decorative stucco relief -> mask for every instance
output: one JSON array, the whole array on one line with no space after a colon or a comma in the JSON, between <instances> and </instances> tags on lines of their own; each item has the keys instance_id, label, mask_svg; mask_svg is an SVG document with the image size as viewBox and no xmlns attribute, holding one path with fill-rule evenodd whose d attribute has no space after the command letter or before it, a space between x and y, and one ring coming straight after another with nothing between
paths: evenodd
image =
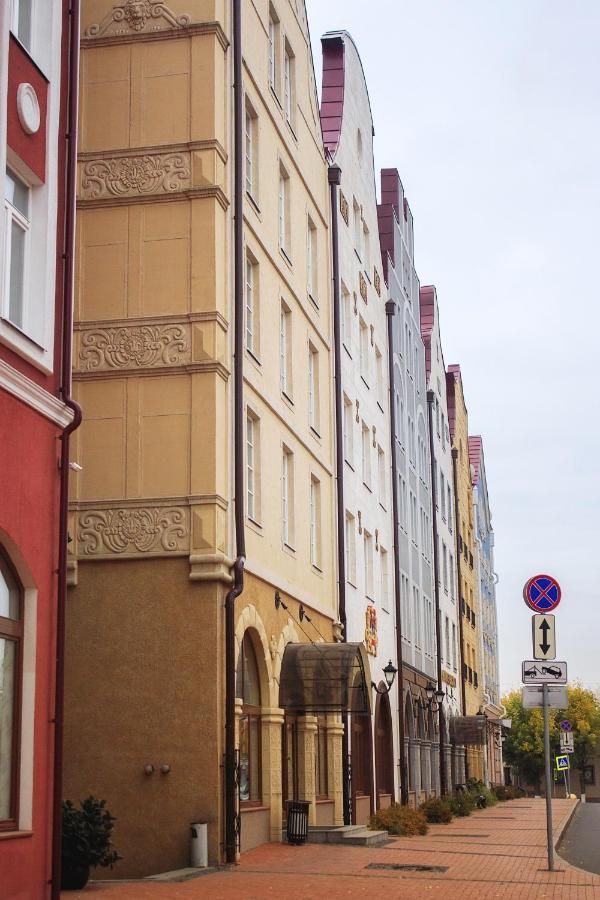
<instances>
[{"instance_id":1,"label":"decorative stucco relief","mask_svg":"<svg viewBox=\"0 0 600 900\"><path fill-rule=\"evenodd\" d=\"M177 29L184 28L190 24L190 17L186 15L177 15L171 11L163 0L126 0L115 6L99 23L90 25L86 31L86 37L101 37L107 33L114 34L121 34L129 32L159 31L172 28Z\"/></svg>"},{"instance_id":2,"label":"decorative stucco relief","mask_svg":"<svg viewBox=\"0 0 600 900\"><path fill-rule=\"evenodd\" d=\"M191 184L190 168L188 155L181 153L168 153L92 160L84 163L81 184L81 200L94 200L110 197L119 197L169 193L187 189Z\"/></svg>"},{"instance_id":3,"label":"decorative stucco relief","mask_svg":"<svg viewBox=\"0 0 600 900\"><path fill-rule=\"evenodd\" d=\"M79 515L78 537L80 556L87 557L113 554L158 552L163 553L188 551L190 534L188 511L181 508L165 507L128 508L87 510Z\"/></svg>"},{"instance_id":4,"label":"decorative stucco relief","mask_svg":"<svg viewBox=\"0 0 600 900\"><path fill-rule=\"evenodd\" d=\"M187 363L191 360L191 338L189 325L167 324L169 325L143 325L128 327L98 328L83 332L79 353L80 369L84 371L97 371L110 369L150 368L159 366L180 365Z\"/></svg>"}]
</instances>

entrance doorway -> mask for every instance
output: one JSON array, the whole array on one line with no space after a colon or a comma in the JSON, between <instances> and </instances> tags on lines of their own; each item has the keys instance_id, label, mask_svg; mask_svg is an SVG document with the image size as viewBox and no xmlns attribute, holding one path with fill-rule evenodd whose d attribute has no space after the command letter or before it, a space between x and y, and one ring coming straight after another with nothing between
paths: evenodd
<instances>
[{"instance_id":1,"label":"entrance doorway","mask_svg":"<svg viewBox=\"0 0 600 900\"><path fill-rule=\"evenodd\" d=\"M287 823L287 800L298 799L298 735L297 718L286 713L283 726L282 745L282 788L283 822Z\"/></svg>"},{"instance_id":2,"label":"entrance doorway","mask_svg":"<svg viewBox=\"0 0 600 900\"><path fill-rule=\"evenodd\" d=\"M354 715L352 719L352 741L351 750L352 772L352 812L353 824L366 825L372 812L372 756L371 717L367 715Z\"/></svg>"},{"instance_id":3,"label":"entrance doorway","mask_svg":"<svg viewBox=\"0 0 600 900\"><path fill-rule=\"evenodd\" d=\"M376 808L385 808L389 807L394 799L393 737L392 730L392 718L388 694L378 695L377 700L375 718L375 759L376 781Z\"/></svg>"}]
</instances>

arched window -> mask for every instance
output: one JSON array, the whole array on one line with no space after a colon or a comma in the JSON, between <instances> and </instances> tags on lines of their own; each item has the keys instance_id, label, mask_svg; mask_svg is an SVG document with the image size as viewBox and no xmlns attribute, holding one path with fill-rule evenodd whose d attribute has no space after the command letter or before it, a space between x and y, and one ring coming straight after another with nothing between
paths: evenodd
<instances>
[{"instance_id":1,"label":"arched window","mask_svg":"<svg viewBox=\"0 0 600 900\"><path fill-rule=\"evenodd\" d=\"M23 632L22 609L22 587L0 547L0 830L13 830L17 824L17 789L19 746L18 698L20 694L20 680Z\"/></svg>"},{"instance_id":2,"label":"arched window","mask_svg":"<svg viewBox=\"0 0 600 900\"><path fill-rule=\"evenodd\" d=\"M239 656L236 678L236 696L243 700L242 714L239 727L240 781L240 801L245 805L260 805L262 801L261 786L261 766L260 762L261 752L261 698L259 673L255 650L250 635L245 632Z\"/></svg>"}]
</instances>

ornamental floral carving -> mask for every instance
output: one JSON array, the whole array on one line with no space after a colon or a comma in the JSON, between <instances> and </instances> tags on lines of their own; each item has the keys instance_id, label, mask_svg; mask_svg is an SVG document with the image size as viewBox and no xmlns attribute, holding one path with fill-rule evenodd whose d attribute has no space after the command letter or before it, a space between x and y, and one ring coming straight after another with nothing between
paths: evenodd
<instances>
[{"instance_id":1,"label":"ornamental floral carving","mask_svg":"<svg viewBox=\"0 0 600 900\"><path fill-rule=\"evenodd\" d=\"M343 218L347 226L349 223L349 209L348 202L343 193L340 190L340 211Z\"/></svg>"},{"instance_id":2,"label":"ornamental floral carving","mask_svg":"<svg viewBox=\"0 0 600 900\"><path fill-rule=\"evenodd\" d=\"M367 303L367 285L365 277L361 270L359 273L359 284L360 294L365 303Z\"/></svg>"},{"instance_id":3,"label":"ornamental floral carving","mask_svg":"<svg viewBox=\"0 0 600 900\"><path fill-rule=\"evenodd\" d=\"M366 609L365 622L365 644L367 652L368 653L373 656L377 655L378 642L377 629L377 613L376 609L373 605L369 604Z\"/></svg>"},{"instance_id":4,"label":"ornamental floral carving","mask_svg":"<svg viewBox=\"0 0 600 900\"><path fill-rule=\"evenodd\" d=\"M379 296L381 295L381 285L380 276L377 269L375 267L374 270L374 286L376 291Z\"/></svg>"},{"instance_id":5,"label":"ornamental floral carving","mask_svg":"<svg viewBox=\"0 0 600 900\"><path fill-rule=\"evenodd\" d=\"M191 354L191 344L187 328L182 325L143 325L130 327L102 328L84 332L81 341L79 356L82 371L91 371L107 369L142 368L166 365L176 365L188 362Z\"/></svg>"},{"instance_id":6,"label":"ornamental floral carving","mask_svg":"<svg viewBox=\"0 0 600 900\"><path fill-rule=\"evenodd\" d=\"M190 25L190 19L188 15L176 15L171 11L163 0L125 0L114 7L99 23L91 25L86 32L86 37L101 37L108 32L113 35L118 35L130 32L159 31L169 28L179 29Z\"/></svg>"},{"instance_id":7,"label":"ornamental floral carving","mask_svg":"<svg viewBox=\"0 0 600 900\"><path fill-rule=\"evenodd\" d=\"M126 196L145 195L155 193L169 193L187 188L190 184L190 169L185 156L179 153L168 153L110 159L92 160L84 165L81 187L83 200L93 200L113 196Z\"/></svg>"},{"instance_id":8,"label":"ornamental floral carving","mask_svg":"<svg viewBox=\"0 0 600 900\"><path fill-rule=\"evenodd\" d=\"M155 507L151 508L114 509L86 511L80 515L78 537L83 555L87 556L131 552L147 553L152 551L171 552L187 550L189 543L189 529L185 511L178 508Z\"/></svg>"}]
</instances>

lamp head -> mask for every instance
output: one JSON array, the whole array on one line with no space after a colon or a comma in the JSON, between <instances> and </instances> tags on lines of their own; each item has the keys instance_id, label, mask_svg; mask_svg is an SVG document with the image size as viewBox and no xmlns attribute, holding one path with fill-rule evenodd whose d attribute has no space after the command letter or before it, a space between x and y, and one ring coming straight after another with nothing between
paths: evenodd
<instances>
[{"instance_id":1,"label":"lamp head","mask_svg":"<svg viewBox=\"0 0 600 900\"><path fill-rule=\"evenodd\" d=\"M390 689L397 673L397 669L390 660L383 670L386 682L386 683Z\"/></svg>"}]
</instances>

